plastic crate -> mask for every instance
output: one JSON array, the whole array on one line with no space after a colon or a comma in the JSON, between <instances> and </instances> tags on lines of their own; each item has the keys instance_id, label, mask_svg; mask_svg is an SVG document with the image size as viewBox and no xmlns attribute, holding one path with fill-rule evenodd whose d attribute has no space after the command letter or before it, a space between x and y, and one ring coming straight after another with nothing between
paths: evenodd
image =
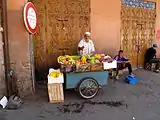
<instances>
[{"instance_id":1,"label":"plastic crate","mask_svg":"<svg viewBox=\"0 0 160 120\"><path fill-rule=\"evenodd\" d=\"M129 84L135 85L137 83L137 79L136 76L131 75L133 76L130 75L126 77L125 82L127 82Z\"/></svg>"}]
</instances>

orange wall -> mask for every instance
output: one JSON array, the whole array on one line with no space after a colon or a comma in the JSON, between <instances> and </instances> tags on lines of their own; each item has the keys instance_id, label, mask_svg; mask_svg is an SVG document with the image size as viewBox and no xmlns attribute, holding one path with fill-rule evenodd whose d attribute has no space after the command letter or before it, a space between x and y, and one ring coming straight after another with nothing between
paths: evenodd
<instances>
[{"instance_id":1,"label":"orange wall","mask_svg":"<svg viewBox=\"0 0 160 120\"><path fill-rule=\"evenodd\" d=\"M31 78L30 62L29 49L29 35L24 26L23 17L23 8L26 1L27 3L27 0L7 0L7 6L8 24L8 34L9 44L10 60L11 66L14 71L15 71L17 79L17 84L20 95L23 96L29 94L31 94L32 89Z\"/></svg>"},{"instance_id":2,"label":"orange wall","mask_svg":"<svg viewBox=\"0 0 160 120\"><path fill-rule=\"evenodd\" d=\"M157 13L156 24L156 30L159 29L160 29L160 0L154 0L158 3L156 4L157 10L156 8ZM159 46L157 52L158 50L158 57L160 57L160 39L155 41L157 42Z\"/></svg>"},{"instance_id":3,"label":"orange wall","mask_svg":"<svg viewBox=\"0 0 160 120\"><path fill-rule=\"evenodd\" d=\"M111 55L115 55L119 49L120 47L120 18L121 4L121 0L91 0L91 26L92 38L95 44L96 50L99 52L103 53L103 52L107 53Z\"/></svg>"},{"instance_id":4,"label":"orange wall","mask_svg":"<svg viewBox=\"0 0 160 120\"><path fill-rule=\"evenodd\" d=\"M101 53L105 52L113 56L114 55L116 54L120 47L120 30L121 22L120 18L121 4L121 0L98 0L100 1L95 0L91 0L91 26L92 38L95 44L96 48L97 51ZM160 0L144 0L147 1L152 1L157 3L157 7L156 5L157 10L156 27L155 29L158 30L156 29L160 28ZM154 43L158 43L159 47L157 50L159 58L160 56L160 40L155 40Z\"/></svg>"}]
</instances>

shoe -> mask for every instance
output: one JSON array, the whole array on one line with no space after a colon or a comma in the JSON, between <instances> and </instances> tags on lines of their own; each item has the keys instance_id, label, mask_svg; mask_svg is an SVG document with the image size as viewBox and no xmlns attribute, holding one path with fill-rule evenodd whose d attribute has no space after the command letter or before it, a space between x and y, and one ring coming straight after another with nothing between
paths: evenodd
<instances>
[{"instance_id":1,"label":"shoe","mask_svg":"<svg viewBox=\"0 0 160 120\"><path fill-rule=\"evenodd\" d=\"M159 73L160 71L158 69L154 71L157 73Z\"/></svg>"},{"instance_id":2,"label":"shoe","mask_svg":"<svg viewBox=\"0 0 160 120\"><path fill-rule=\"evenodd\" d=\"M116 80L119 80L119 76L116 76Z\"/></svg>"},{"instance_id":3,"label":"shoe","mask_svg":"<svg viewBox=\"0 0 160 120\"><path fill-rule=\"evenodd\" d=\"M132 77L136 76L132 73L129 75Z\"/></svg>"}]
</instances>

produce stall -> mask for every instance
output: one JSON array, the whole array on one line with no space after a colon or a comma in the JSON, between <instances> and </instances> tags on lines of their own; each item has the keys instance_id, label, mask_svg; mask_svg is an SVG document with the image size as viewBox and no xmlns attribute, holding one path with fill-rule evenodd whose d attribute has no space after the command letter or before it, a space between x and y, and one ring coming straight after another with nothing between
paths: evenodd
<instances>
[{"instance_id":1,"label":"produce stall","mask_svg":"<svg viewBox=\"0 0 160 120\"><path fill-rule=\"evenodd\" d=\"M52 71L49 75L49 77L56 77L56 75L61 76L61 73L63 73L64 77L65 88L68 89L75 89L79 94L82 98L89 99L95 97L101 87L107 85L108 78L109 74L108 69L112 68L116 68L117 63L110 57L103 54L96 54L92 56L69 56L67 55L63 56L59 56L57 60L60 65L60 72L55 74Z\"/></svg>"}]
</instances>

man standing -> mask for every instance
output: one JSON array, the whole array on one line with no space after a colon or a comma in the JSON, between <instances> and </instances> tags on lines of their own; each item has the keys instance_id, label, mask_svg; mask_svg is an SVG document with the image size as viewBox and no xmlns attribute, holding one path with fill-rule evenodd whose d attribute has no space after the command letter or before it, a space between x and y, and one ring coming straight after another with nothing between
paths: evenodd
<instances>
[{"instance_id":1,"label":"man standing","mask_svg":"<svg viewBox=\"0 0 160 120\"><path fill-rule=\"evenodd\" d=\"M156 56L157 51L156 53L157 46L158 48L157 44L153 44L153 46L147 50L145 61L147 63L156 63L156 66L155 71L158 72L159 72L160 64L160 58L159 60Z\"/></svg>"},{"instance_id":2,"label":"man standing","mask_svg":"<svg viewBox=\"0 0 160 120\"><path fill-rule=\"evenodd\" d=\"M95 52L95 48L93 43L91 39L90 41L90 34L91 36L90 32L85 32L84 37L79 43L78 46L78 51L81 56L86 55L91 55Z\"/></svg>"}]
</instances>

